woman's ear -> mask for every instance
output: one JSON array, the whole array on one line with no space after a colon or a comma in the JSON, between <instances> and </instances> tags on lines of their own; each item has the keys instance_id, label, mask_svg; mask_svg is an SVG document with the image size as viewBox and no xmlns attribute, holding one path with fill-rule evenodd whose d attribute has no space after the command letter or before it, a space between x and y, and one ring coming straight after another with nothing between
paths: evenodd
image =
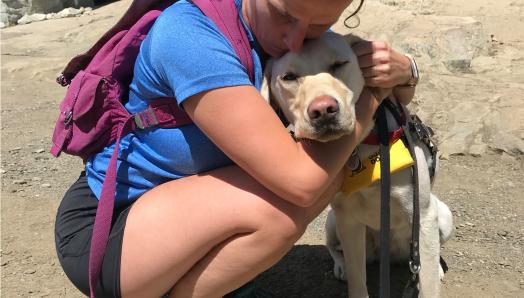
<instances>
[{"instance_id":1,"label":"woman's ear","mask_svg":"<svg viewBox=\"0 0 524 298\"><path fill-rule=\"evenodd\" d=\"M269 59L266 64L264 71L262 84L261 89L261 94L264 99L269 103L271 102L271 83L272 63L272 59Z\"/></svg>"}]
</instances>

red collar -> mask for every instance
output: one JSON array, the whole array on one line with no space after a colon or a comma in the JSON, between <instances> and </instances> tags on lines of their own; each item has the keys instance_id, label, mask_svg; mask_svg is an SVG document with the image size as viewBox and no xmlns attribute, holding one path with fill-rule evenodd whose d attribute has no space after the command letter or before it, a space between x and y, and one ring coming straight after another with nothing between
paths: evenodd
<instances>
[{"instance_id":1,"label":"red collar","mask_svg":"<svg viewBox=\"0 0 524 298\"><path fill-rule=\"evenodd\" d=\"M363 144L372 145L379 145L379 138L377 133L373 132L371 132L362 142ZM404 128L400 127L394 131L390 132L389 133L389 143L391 144L402 137L403 135L403 129Z\"/></svg>"},{"instance_id":2,"label":"red collar","mask_svg":"<svg viewBox=\"0 0 524 298\"><path fill-rule=\"evenodd\" d=\"M377 133L373 130L362 142L362 144L373 145L379 145L379 138ZM402 137L404 132L402 126L400 126L395 130L389 133L389 144L393 143ZM401 113L400 114L398 118L401 123L406 123L406 115L404 111L401 107L400 111L396 110ZM390 107L390 113L394 111L391 111L392 107L391 109Z\"/></svg>"}]
</instances>

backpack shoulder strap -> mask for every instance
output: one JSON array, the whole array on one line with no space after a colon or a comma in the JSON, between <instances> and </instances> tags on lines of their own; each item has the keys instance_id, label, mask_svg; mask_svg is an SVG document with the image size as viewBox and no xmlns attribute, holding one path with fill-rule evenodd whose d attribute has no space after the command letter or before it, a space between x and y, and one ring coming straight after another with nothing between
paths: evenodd
<instances>
[{"instance_id":1,"label":"backpack shoulder strap","mask_svg":"<svg viewBox=\"0 0 524 298\"><path fill-rule=\"evenodd\" d=\"M252 60L250 43L239 15L241 13L237 8L234 0L191 0L207 17L211 19L214 23L230 42L241 62L248 72L249 77L252 82L254 82L253 60Z\"/></svg>"},{"instance_id":2,"label":"backpack shoulder strap","mask_svg":"<svg viewBox=\"0 0 524 298\"><path fill-rule=\"evenodd\" d=\"M191 0L219 29L225 36L232 45L243 66L246 68L250 79L254 84L254 66L252 57L250 44L245 30L240 17L239 12L235 4L235 0ZM192 120L179 108L176 101L157 99L149 104L148 109L135 115L135 121L138 128L142 129L155 126L165 128L177 127L183 125L191 124Z\"/></svg>"}]
</instances>

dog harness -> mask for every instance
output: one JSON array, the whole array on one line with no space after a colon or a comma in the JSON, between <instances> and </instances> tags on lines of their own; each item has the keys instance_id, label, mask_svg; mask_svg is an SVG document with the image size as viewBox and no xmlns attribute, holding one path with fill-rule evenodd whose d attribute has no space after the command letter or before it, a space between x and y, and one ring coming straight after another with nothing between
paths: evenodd
<instances>
[{"instance_id":1,"label":"dog harness","mask_svg":"<svg viewBox=\"0 0 524 298\"><path fill-rule=\"evenodd\" d=\"M381 176L380 163L380 155L378 150L370 155L362 159L358 156L358 147L352 154L345 166L347 172L343 182L342 191L349 194L353 193L374 183L380 180ZM392 174L410 167L415 163L403 141L399 138L390 145L390 173Z\"/></svg>"},{"instance_id":2,"label":"dog harness","mask_svg":"<svg viewBox=\"0 0 524 298\"><path fill-rule=\"evenodd\" d=\"M362 143L366 145L377 145L377 150L367 156L360 156L357 146L345 165L346 175L343 182L342 191L348 194L353 193L374 183L380 180L381 176L380 155L378 147L379 143L379 138L375 127ZM397 121L398 127L393 131L389 132L390 172L392 174L410 167L415 163L403 140L404 132L402 126L406 121L405 113L392 104L386 106L390 113L392 113Z\"/></svg>"}]
</instances>

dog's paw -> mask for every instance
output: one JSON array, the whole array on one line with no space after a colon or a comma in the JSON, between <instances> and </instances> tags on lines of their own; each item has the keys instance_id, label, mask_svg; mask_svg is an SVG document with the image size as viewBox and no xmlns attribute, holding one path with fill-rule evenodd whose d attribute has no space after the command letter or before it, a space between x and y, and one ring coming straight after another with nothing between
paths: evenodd
<instances>
[{"instance_id":1,"label":"dog's paw","mask_svg":"<svg viewBox=\"0 0 524 298\"><path fill-rule=\"evenodd\" d=\"M335 278L340 279L338 280L346 281L347 279L345 273L345 271L344 264L342 264L335 262L333 270Z\"/></svg>"}]
</instances>

